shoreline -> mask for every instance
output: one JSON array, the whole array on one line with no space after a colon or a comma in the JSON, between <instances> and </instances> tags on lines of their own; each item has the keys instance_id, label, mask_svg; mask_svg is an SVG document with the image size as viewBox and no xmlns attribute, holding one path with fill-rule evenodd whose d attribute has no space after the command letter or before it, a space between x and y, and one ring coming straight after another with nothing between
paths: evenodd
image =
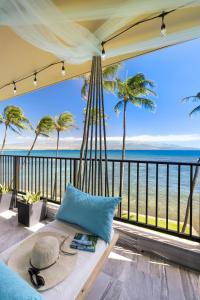
<instances>
[{"instance_id":1,"label":"shoreline","mask_svg":"<svg viewBox=\"0 0 200 300\"><path fill-rule=\"evenodd\" d=\"M200 148L164 148L160 149L150 148L145 149L141 148L142 149L137 148L133 148L135 149L126 149L126 151L190 151L200 151ZM15 147L11 148L13 147L9 148L5 148L4 151L29 151L29 148L22 147L22 148ZM50 151L48 150L56 151L56 148L54 147L46 147L44 148L36 148L33 150L31 151ZM80 151L80 148L69 148L63 147L65 148L61 148L57 151L65 151L63 150L70 151ZM120 148L114 148L109 149L108 147L107 151L122 151L122 149Z\"/></svg>"}]
</instances>

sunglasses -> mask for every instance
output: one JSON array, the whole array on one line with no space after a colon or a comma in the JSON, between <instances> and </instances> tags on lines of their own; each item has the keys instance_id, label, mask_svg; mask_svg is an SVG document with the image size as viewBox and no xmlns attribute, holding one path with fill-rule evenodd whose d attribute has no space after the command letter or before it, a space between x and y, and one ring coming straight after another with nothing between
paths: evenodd
<instances>
[{"instance_id":1,"label":"sunglasses","mask_svg":"<svg viewBox=\"0 0 200 300\"><path fill-rule=\"evenodd\" d=\"M45 285L45 281L43 277L39 275L39 270L38 270L34 268L29 268L28 270L28 274L29 272L31 282L36 289L38 289L43 286Z\"/></svg>"}]
</instances>

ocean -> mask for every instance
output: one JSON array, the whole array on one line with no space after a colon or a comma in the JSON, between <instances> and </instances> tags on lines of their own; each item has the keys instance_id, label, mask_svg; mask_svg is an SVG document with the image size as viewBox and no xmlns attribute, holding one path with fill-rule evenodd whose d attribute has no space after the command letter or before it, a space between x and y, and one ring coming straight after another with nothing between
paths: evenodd
<instances>
[{"instance_id":1,"label":"ocean","mask_svg":"<svg viewBox=\"0 0 200 300\"><path fill-rule=\"evenodd\" d=\"M166 161L187 162L196 162L197 160L200 156L200 150L126 150L126 159L135 160L147 160ZM31 155L34 156L44 156L51 157L55 156L55 150L33 150ZM58 156L63 157L70 157L72 158L79 157L79 150L60 150ZM120 159L121 157L121 150L108 150L108 158L115 159ZM6 154L13 155L27 155L28 151L24 150L7 150L3 152Z\"/></svg>"},{"instance_id":2,"label":"ocean","mask_svg":"<svg viewBox=\"0 0 200 300\"><path fill-rule=\"evenodd\" d=\"M146 161L151 162L159 161L170 162L191 162L195 163L200 156L200 150L126 150L126 160L140 160L138 176L137 173L137 163L130 163L130 170L128 170L128 162L124 164L124 178L122 198L122 217L127 218L128 205L130 208L130 216L134 221L136 218L136 208L138 202L138 210L141 222L145 221L144 216L147 208L146 203L146 196L147 183L146 179L147 171ZM180 222L184 221L185 212L190 191L190 166L180 166L180 178L178 172L178 166L175 164L169 166L168 198L169 210L168 214L169 218L173 222L177 222L178 200L180 195ZM160 221L161 227L165 226L167 199L167 164L160 164L157 170L158 174L156 179L156 167L155 163L149 163L148 168L148 208L149 220L154 223L155 222L156 202L156 198L158 201L158 217ZM26 178L26 183L21 183L23 189L23 184L27 185L29 181L34 183L35 191L41 190L44 195L46 194L51 197L49 194L52 187L52 182L54 182L54 175L52 179L52 174L55 174L55 162L52 167L49 160L47 168L47 159L41 161L41 167L38 166L38 160L34 159L32 167L30 164L30 180ZM56 167L57 169L57 181L59 186L57 191L58 199L62 199L63 194L67 183L73 181L73 176L71 177L71 169L74 165L68 162L67 167L64 163L64 160L60 160ZM119 196L120 174L120 163L116 162L113 166L112 162L109 162L108 169L111 195ZM200 179L198 178L193 195L193 226L196 232L200 232ZM65 158L79 158L79 150L60 150L58 156ZM33 150L31 156L54 157L56 153L55 150ZM121 150L108 150L108 158L120 160L121 156ZM25 156L28 152L24 150L7 150L3 154ZM29 173L28 167L21 173L21 181L24 180L23 172ZM33 185L27 188L34 191ZM139 187L137 191L137 182L139 182ZM193 167L193 176L195 171L195 167ZM36 169L40 169L40 175ZM127 173L130 172L130 180ZM158 183L157 187L156 191L156 182ZM42 186L42 180L44 183Z\"/></svg>"}]
</instances>

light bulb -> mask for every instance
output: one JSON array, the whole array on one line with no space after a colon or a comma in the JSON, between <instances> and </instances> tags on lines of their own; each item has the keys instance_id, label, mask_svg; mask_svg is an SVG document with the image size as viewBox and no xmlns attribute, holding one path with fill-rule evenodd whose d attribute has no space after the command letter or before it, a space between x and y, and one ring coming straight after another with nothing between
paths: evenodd
<instances>
[{"instance_id":1,"label":"light bulb","mask_svg":"<svg viewBox=\"0 0 200 300\"><path fill-rule=\"evenodd\" d=\"M35 86L37 86L37 77L35 72L34 82L33 80L34 87Z\"/></svg>"},{"instance_id":2,"label":"light bulb","mask_svg":"<svg viewBox=\"0 0 200 300\"><path fill-rule=\"evenodd\" d=\"M164 20L165 12L162 13L162 18L161 31L161 36L166 36L167 35L166 26L164 22Z\"/></svg>"},{"instance_id":3,"label":"light bulb","mask_svg":"<svg viewBox=\"0 0 200 300\"><path fill-rule=\"evenodd\" d=\"M102 59L105 59L106 55L104 47L102 50Z\"/></svg>"},{"instance_id":4,"label":"light bulb","mask_svg":"<svg viewBox=\"0 0 200 300\"><path fill-rule=\"evenodd\" d=\"M103 42L101 43L102 51L102 56L101 54L102 59L105 59L106 55L104 47L105 42Z\"/></svg>"},{"instance_id":5,"label":"light bulb","mask_svg":"<svg viewBox=\"0 0 200 300\"><path fill-rule=\"evenodd\" d=\"M14 86L13 91L14 95L16 95L17 91L16 85L14 81L13 83Z\"/></svg>"},{"instance_id":6,"label":"light bulb","mask_svg":"<svg viewBox=\"0 0 200 300\"><path fill-rule=\"evenodd\" d=\"M66 74L64 63L64 62L61 63L63 64L62 67L61 72L62 76L65 76Z\"/></svg>"},{"instance_id":7,"label":"light bulb","mask_svg":"<svg viewBox=\"0 0 200 300\"><path fill-rule=\"evenodd\" d=\"M161 34L162 36L166 36L167 35L166 26L164 23L162 23L161 28Z\"/></svg>"}]
</instances>

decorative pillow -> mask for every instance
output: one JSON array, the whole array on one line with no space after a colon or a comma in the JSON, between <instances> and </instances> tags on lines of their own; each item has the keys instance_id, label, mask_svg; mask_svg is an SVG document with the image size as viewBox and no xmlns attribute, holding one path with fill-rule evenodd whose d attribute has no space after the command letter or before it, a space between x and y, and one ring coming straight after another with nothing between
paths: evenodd
<instances>
[{"instance_id":1,"label":"decorative pillow","mask_svg":"<svg viewBox=\"0 0 200 300\"><path fill-rule=\"evenodd\" d=\"M93 196L77 189L69 184L63 200L61 205L56 215L56 218L63 221L72 223L80 226L94 234L97 235L107 242L110 242L111 238L112 230L112 223L116 207L120 202L122 198L116 197Z\"/></svg>"},{"instance_id":2,"label":"decorative pillow","mask_svg":"<svg viewBox=\"0 0 200 300\"><path fill-rule=\"evenodd\" d=\"M14 272L2 261L0 261L0 299L5 300L42 300L42 296L25 281L18 275Z\"/></svg>"}]
</instances>

